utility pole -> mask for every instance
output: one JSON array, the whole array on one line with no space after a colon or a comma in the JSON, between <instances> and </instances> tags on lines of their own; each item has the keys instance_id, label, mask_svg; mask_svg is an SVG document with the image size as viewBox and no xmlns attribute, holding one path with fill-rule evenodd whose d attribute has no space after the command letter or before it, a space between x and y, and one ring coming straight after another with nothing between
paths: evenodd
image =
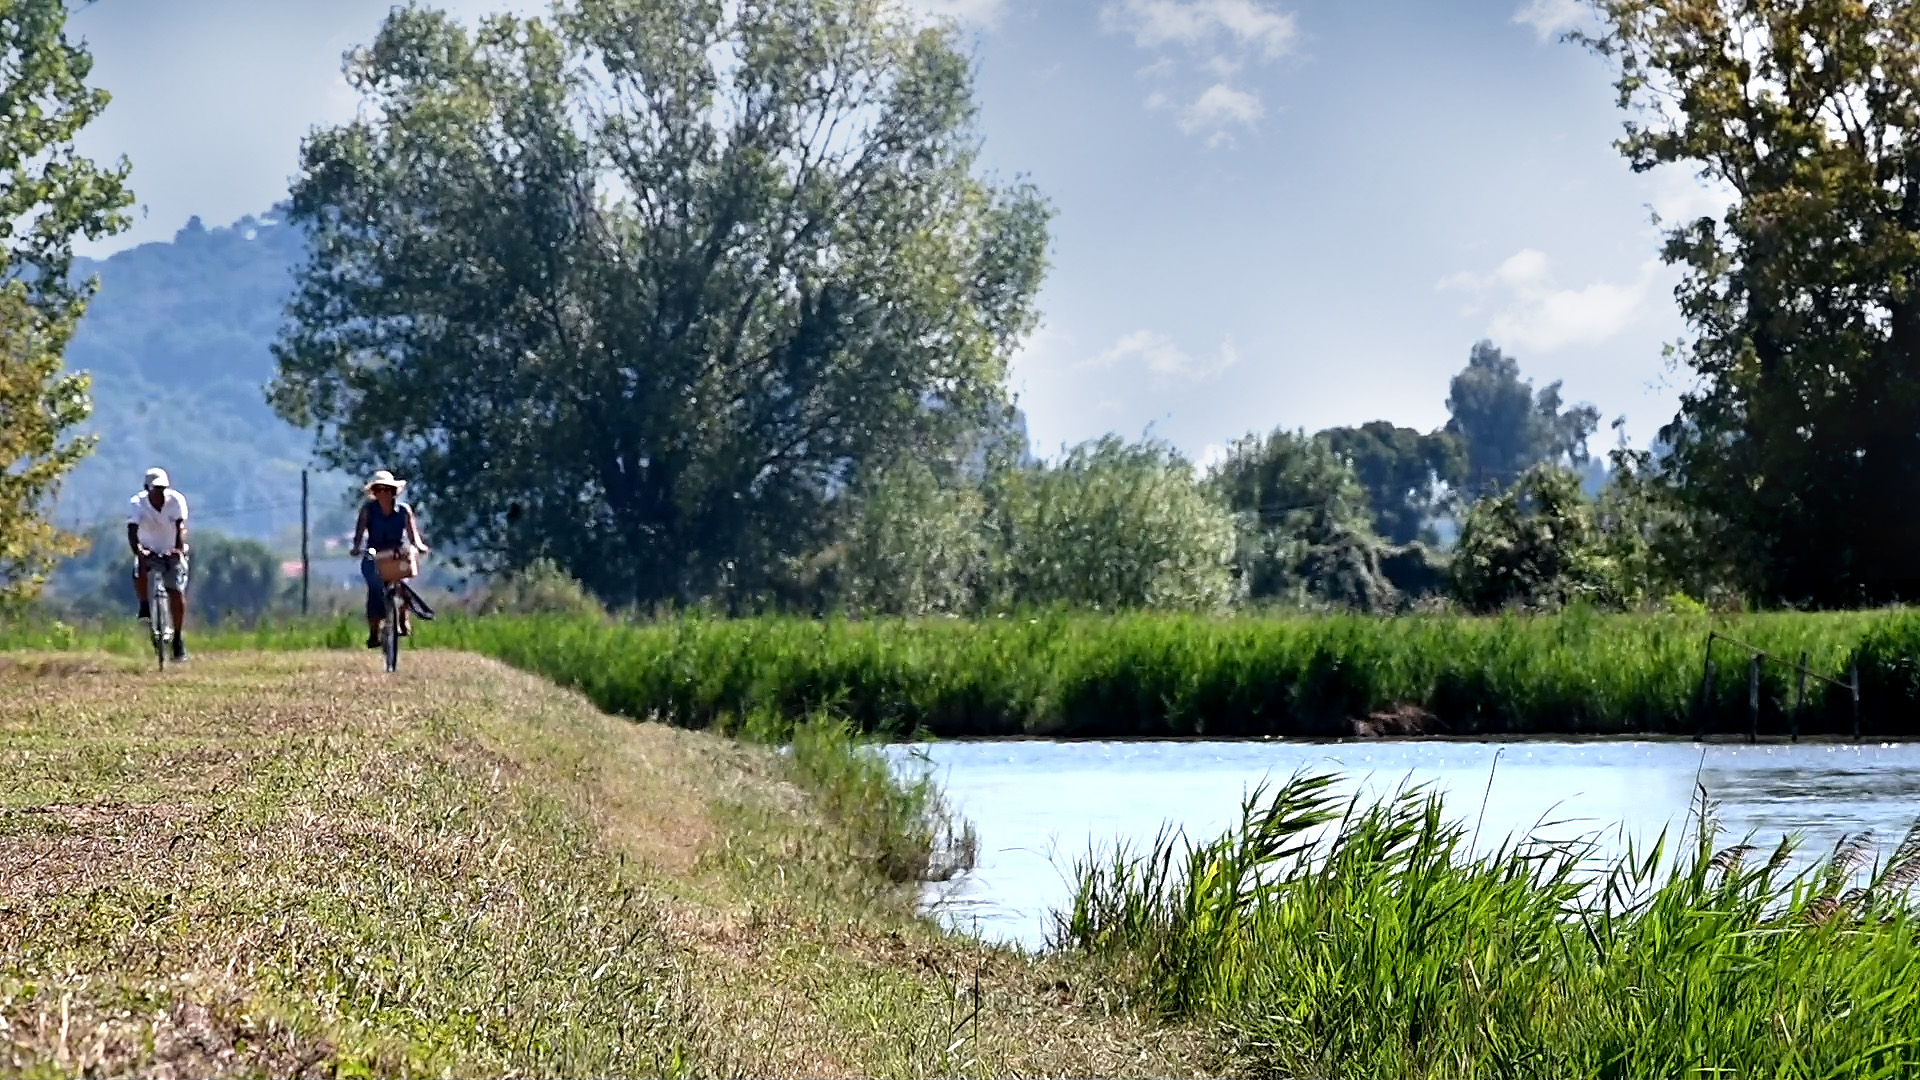
<instances>
[{"instance_id":1,"label":"utility pole","mask_svg":"<svg viewBox=\"0 0 1920 1080\"><path fill-rule=\"evenodd\" d=\"M307 615L309 611L310 573L309 538L309 477L307 469L302 469L301 531L301 581L302 615Z\"/></svg>"}]
</instances>

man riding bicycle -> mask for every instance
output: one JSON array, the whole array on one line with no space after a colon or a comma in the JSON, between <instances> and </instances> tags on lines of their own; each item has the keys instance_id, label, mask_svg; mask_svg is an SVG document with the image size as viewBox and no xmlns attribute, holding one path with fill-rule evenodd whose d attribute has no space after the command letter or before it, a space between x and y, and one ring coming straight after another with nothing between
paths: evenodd
<instances>
[{"instance_id":1,"label":"man riding bicycle","mask_svg":"<svg viewBox=\"0 0 1920 1080\"><path fill-rule=\"evenodd\" d=\"M156 570L161 574L173 625L172 656L177 663L188 659L183 636L188 576L187 502L179 492L172 490L166 470L155 467L145 472L143 491L132 498L127 528L128 541L135 558L133 578L139 605L138 619L146 623L153 617L149 605L149 572Z\"/></svg>"},{"instance_id":2,"label":"man riding bicycle","mask_svg":"<svg viewBox=\"0 0 1920 1080\"><path fill-rule=\"evenodd\" d=\"M381 648L381 629L386 609L385 584L380 574L378 558L404 557L404 548L410 545L415 552L423 553L429 550L421 536L412 507L398 500L408 481L396 479L390 471L382 469L376 472L363 489L368 498L358 513L350 554L363 557L360 570L367 585L366 612L369 624L368 648ZM409 602L398 606L399 635L410 635Z\"/></svg>"}]
</instances>

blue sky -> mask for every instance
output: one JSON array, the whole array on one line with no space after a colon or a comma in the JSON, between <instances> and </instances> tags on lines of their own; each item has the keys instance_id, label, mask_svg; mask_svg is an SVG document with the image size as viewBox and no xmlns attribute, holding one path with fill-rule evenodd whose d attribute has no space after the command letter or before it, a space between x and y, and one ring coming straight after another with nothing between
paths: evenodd
<instances>
[{"instance_id":1,"label":"blue sky","mask_svg":"<svg viewBox=\"0 0 1920 1080\"><path fill-rule=\"evenodd\" d=\"M1041 299L1045 324L1015 360L1013 377L1038 453L1113 430L1132 437L1150 429L1201 460L1246 431L1391 420L1424 428L1444 422L1446 382L1481 336L1504 346L1538 383L1563 378L1568 399L1595 403L1641 444L1672 414L1676 389L1661 346L1683 334L1650 219L1713 212L1719 201L1685 174L1634 176L1611 146L1622 123L1603 62L1555 38L1579 16L1572 0L915 0L960 24L977 60L985 166L1003 177L1026 175L1054 202L1053 267ZM283 195L306 130L351 116L355 101L338 74L341 51L371 36L388 1L99 0L72 19L96 53L95 78L116 100L83 143L92 154L131 156L142 211L134 230L87 253L168 237L192 214L220 224L263 209ZM540 4L457 0L442 5L467 16Z\"/></svg>"}]
</instances>

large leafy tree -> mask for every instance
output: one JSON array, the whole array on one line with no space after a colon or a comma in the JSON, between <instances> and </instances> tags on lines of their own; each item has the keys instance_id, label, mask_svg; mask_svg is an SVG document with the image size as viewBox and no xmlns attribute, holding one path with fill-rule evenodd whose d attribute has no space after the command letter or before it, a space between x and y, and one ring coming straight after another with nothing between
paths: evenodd
<instances>
[{"instance_id":1,"label":"large leafy tree","mask_svg":"<svg viewBox=\"0 0 1920 1080\"><path fill-rule=\"evenodd\" d=\"M1375 530L1391 543L1402 545L1419 540L1433 542L1430 522L1441 510L1444 481L1461 473L1465 466L1459 440L1444 431L1426 433L1380 420L1357 427L1330 428L1320 433L1335 453L1349 461L1372 509Z\"/></svg>"},{"instance_id":2,"label":"large leafy tree","mask_svg":"<svg viewBox=\"0 0 1920 1080\"><path fill-rule=\"evenodd\" d=\"M976 176L970 69L949 31L915 25L881 0L574 0L547 21L493 17L472 33L430 9L398 9L346 70L368 105L357 122L317 133L306 145L291 212L314 236L270 393L282 415L319 428L323 455L342 466L388 465L413 475L440 534L507 568L549 556L608 600L643 601L764 597L783 566L828 542L833 500L863 472L925 447L944 447L1000 414L1007 356L1034 322L1033 298L1044 271L1047 207L1027 186L993 187Z\"/></svg>"},{"instance_id":3,"label":"large leafy tree","mask_svg":"<svg viewBox=\"0 0 1920 1080\"><path fill-rule=\"evenodd\" d=\"M1330 438L1278 429L1266 435L1250 434L1234 442L1208 478L1213 492L1234 513L1238 528L1237 567L1251 600L1333 604L1373 611L1390 607L1400 599L1382 568L1383 544L1372 528L1367 496L1347 459L1334 450Z\"/></svg>"},{"instance_id":4,"label":"large leafy tree","mask_svg":"<svg viewBox=\"0 0 1920 1080\"><path fill-rule=\"evenodd\" d=\"M69 434L90 412L86 376L64 372L62 354L92 291L92 283L71 281L74 238L99 239L123 228L131 196L124 186L126 161L104 169L74 149L74 137L106 107L108 94L86 85L92 62L84 47L67 41L62 0L15 0L0 6L0 602L15 602L36 595L55 559L78 548L78 539L59 532L45 517L62 477L87 453L90 443Z\"/></svg>"},{"instance_id":5,"label":"large leafy tree","mask_svg":"<svg viewBox=\"0 0 1920 1080\"><path fill-rule=\"evenodd\" d=\"M1747 571L1747 588L1766 599L1836 605L1920 596L1920 229L1920 7L1888 0L1597 0L1605 26L1585 40L1619 65L1618 100L1633 112L1619 146L1636 171L1676 164L1731 188L1733 203L1722 215L1680 222L1666 234L1665 259L1686 271L1675 296L1694 333L1677 357L1694 378L1674 421L1661 433L1673 450L1664 472L1690 511L1717 522L1730 563Z\"/></svg>"},{"instance_id":6,"label":"large leafy tree","mask_svg":"<svg viewBox=\"0 0 1920 1080\"><path fill-rule=\"evenodd\" d=\"M1563 406L1559 380L1535 392L1532 382L1521 379L1518 361L1486 340L1472 346L1467 366L1451 379L1446 404L1451 416L1443 431L1458 440L1463 457L1454 476L1446 477L1467 497L1476 498L1512 485L1520 475L1536 465L1551 463L1577 466L1587 462L1587 440L1598 427L1599 412L1591 405Z\"/></svg>"}]
</instances>

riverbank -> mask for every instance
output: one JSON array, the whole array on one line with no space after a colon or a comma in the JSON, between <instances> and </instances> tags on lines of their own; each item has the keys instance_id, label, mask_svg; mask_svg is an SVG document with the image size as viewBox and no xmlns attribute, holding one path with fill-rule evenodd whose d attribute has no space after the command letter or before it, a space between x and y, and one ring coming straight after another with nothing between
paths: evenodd
<instances>
[{"instance_id":1,"label":"riverbank","mask_svg":"<svg viewBox=\"0 0 1920 1080\"><path fill-rule=\"evenodd\" d=\"M579 690L608 711L703 729L757 713L790 717L831 709L866 730L895 736L1076 738L1407 735L1746 734L1751 723L1746 651L1727 637L1847 683L1857 664L1861 688L1860 732L1867 737L1920 737L1920 612L1891 611L1747 615L1601 614L1577 610L1544 616L1294 617L1058 614L987 620L680 619L630 623L580 618L448 618L420 632L423 645L479 651ZM1793 668L1772 659L1760 667L1760 734L1853 735L1855 714L1850 690L1815 678L1801 695ZM199 637L196 648L358 647L363 630L341 621ZM20 626L0 632L0 644L105 648L131 653L142 646L125 626L102 632ZM1709 633L1720 635L1714 696L1703 713L1700 693Z\"/></svg>"},{"instance_id":2,"label":"riverbank","mask_svg":"<svg viewBox=\"0 0 1920 1080\"><path fill-rule=\"evenodd\" d=\"M1083 959L1036 958L943 933L916 914L900 857L913 840L914 795L859 767L832 725L800 724L789 754L708 734L616 719L539 679L478 657L433 649L410 654L399 677L381 676L367 653L206 653L156 679L135 654L14 652L0 657L0 916L0 1072L330 1075L559 1073L585 1075L1177 1075L1227 1067L1193 1026L1155 1023Z\"/></svg>"}]
</instances>

